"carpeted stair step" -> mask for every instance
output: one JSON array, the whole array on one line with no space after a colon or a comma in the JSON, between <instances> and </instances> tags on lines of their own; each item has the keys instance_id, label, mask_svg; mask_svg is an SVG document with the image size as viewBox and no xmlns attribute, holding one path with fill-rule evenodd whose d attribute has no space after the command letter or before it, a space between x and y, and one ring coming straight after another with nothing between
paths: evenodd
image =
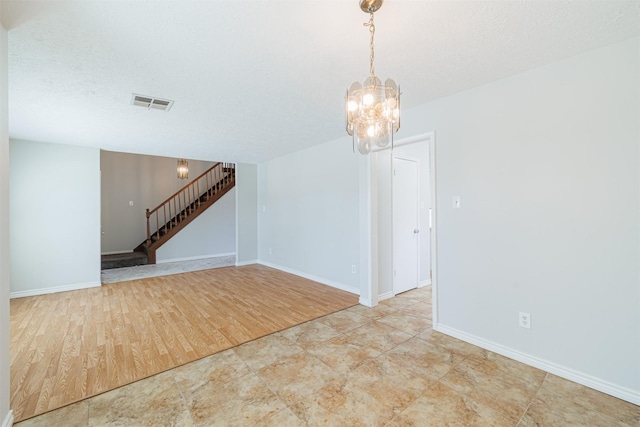
<instances>
[{"instance_id":1,"label":"carpeted stair step","mask_svg":"<svg viewBox=\"0 0 640 427\"><path fill-rule=\"evenodd\" d=\"M131 252L119 254L103 255L101 257L101 270L109 269L127 267L135 266L140 265L145 265L148 263L147 256L144 252L135 251Z\"/></svg>"}]
</instances>

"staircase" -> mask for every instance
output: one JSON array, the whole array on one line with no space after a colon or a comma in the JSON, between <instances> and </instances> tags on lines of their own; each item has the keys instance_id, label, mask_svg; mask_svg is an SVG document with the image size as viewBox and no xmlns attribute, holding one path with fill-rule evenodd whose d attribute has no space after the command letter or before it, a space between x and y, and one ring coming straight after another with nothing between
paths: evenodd
<instances>
[{"instance_id":1,"label":"staircase","mask_svg":"<svg viewBox=\"0 0 640 427\"><path fill-rule=\"evenodd\" d=\"M165 243L235 186L235 164L218 162L210 168L152 210L146 209L147 231L147 238L134 249L133 253L102 256L102 269L114 268L146 264L156 264L156 250Z\"/></svg>"},{"instance_id":2,"label":"staircase","mask_svg":"<svg viewBox=\"0 0 640 427\"><path fill-rule=\"evenodd\" d=\"M184 187L152 210L146 209L147 227L147 239L133 251L146 253L149 264L156 264L156 250L170 239L235 186L235 164L218 162Z\"/></svg>"}]
</instances>

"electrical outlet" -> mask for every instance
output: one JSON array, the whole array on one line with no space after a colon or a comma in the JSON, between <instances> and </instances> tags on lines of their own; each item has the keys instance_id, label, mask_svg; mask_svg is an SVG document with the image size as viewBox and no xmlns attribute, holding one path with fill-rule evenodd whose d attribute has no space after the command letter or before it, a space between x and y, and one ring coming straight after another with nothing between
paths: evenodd
<instances>
[{"instance_id":1,"label":"electrical outlet","mask_svg":"<svg viewBox=\"0 0 640 427\"><path fill-rule=\"evenodd\" d=\"M519 313L519 326L525 328L530 329L531 327L531 317L530 313L520 312Z\"/></svg>"},{"instance_id":2,"label":"electrical outlet","mask_svg":"<svg viewBox=\"0 0 640 427\"><path fill-rule=\"evenodd\" d=\"M129 206L134 206L134 201L129 201Z\"/></svg>"},{"instance_id":3,"label":"electrical outlet","mask_svg":"<svg viewBox=\"0 0 640 427\"><path fill-rule=\"evenodd\" d=\"M352 274L355 274L356 272L356 265L352 265L351 270Z\"/></svg>"}]
</instances>

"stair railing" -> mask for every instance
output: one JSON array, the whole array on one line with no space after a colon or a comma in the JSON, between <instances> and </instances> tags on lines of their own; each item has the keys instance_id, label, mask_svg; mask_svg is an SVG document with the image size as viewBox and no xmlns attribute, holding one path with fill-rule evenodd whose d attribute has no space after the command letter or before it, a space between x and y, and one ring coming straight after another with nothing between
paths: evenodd
<instances>
[{"instance_id":1,"label":"stair railing","mask_svg":"<svg viewBox=\"0 0 640 427\"><path fill-rule=\"evenodd\" d=\"M157 206L153 210L146 209L147 225L147 248L155 241L160 240L161 236L167 233L184 221L205 201L213 197L224 188L231 184L235 184L235 163L218 162Z\"/></svg>"}]
</instances>

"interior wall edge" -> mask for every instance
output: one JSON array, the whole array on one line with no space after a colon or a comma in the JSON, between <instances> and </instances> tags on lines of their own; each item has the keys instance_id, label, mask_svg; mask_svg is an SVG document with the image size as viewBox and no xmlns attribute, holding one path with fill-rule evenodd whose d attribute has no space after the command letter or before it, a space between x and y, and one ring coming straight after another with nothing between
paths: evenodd
<instances>
[{"instance_id":1,"label":"interior wall edge","mask_svg":"<svg viewBox=\"0 0 640 427\"><path fill-rule=\"evenodd\" d=\"M168 259L158 260L155 264L164 264L174 262L190 261L204 259L221 257L230 256L235 256L237 252L224 252L226 253L207 254L195 256Z\"/></svg>"},{"instance_id":2,"label":"interior wall edge","mask_svg":"<svg viewBox=\"0 0 640 427\"><path fill-rule=\"evenodd\" d=\"M301 277L332 287L357 295L360 295L360 291L358 288L344 284L321 277L310 274L273 263L262 260L258 260L259 264Z\"/></svg>"},{"instance_id":3,"label":"interior wall edge","mask_svg":"<svg viewBox=\"0 0 640 427\"><path fill-rule=\"evenodd\" d=\"M16 291L10 292L10 299L18 298L56 293L90 288L97 287L101 287L101 281L96 281L92 282L89 282L58 286L42 288L20 291Z\"/></svg>"}]
</instances>

